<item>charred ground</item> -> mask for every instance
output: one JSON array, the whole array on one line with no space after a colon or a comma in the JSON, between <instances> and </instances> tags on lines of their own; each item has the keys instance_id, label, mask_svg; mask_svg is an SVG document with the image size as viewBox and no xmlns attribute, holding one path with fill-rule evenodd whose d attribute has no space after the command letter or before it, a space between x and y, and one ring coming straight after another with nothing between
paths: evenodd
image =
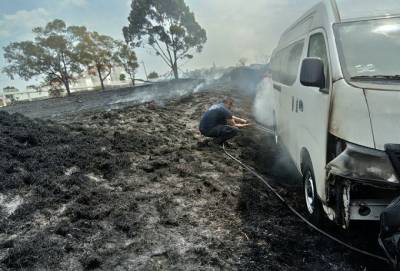
<instances>
[{"instance_id":1,"label":"charred ground","mask_svg":"<svg viewBox=\"0 0 400 271\"><path fill-rule=\"evenodd\" d=\"M170 101L161 107L157 104L133 106L105 112L100 110L62 116L50 121L32 120L17 114L0 113L0 206L0 269L53 270L226 270L364 270L365 266L372 270L369 263L309 229L293 216L253 177L245 172L225 156L219 148L207 145L197 131L198 120L209 105L221 99L224 95L208 92ZM301 189L295 185L298 177L292 174L276 147L258 130L248 129L232 142L229 150L267 176L294 205L301 209ZM249 117L251 98L236 96L240 107L239 114Z\"/></svg>"}]
</instances>

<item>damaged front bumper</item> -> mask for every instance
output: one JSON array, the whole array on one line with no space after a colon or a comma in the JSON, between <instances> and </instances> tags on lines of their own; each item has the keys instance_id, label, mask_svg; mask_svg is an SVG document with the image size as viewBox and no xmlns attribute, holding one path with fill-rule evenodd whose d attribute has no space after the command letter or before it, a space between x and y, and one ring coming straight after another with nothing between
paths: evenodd
<instances>
[{"instance_id":1,"label":"damaged front bumper","mask_svg":"<svg viewBox=\"0 0 400 271\"><path fill-rule=\"evenodd\" d=\"M334 220L345 228L348 228L350 220L371 220L380 221L381 225L381 229L379 239L379 243L388 258L396 270L400 270L400 188L400 182L399 178L400 168L400 145L386 145L386 151L382 151L371 149L348 143L345 143L344 150L334 159L327 165L328 183L330 198L328 202L331 206L325 206L334 216Z\"/></svg>"},{"instance_id":2,"label":"damaged front bumper","mask_svg":"<svg viewBox=\"0 0 400 271\"><path fill-rule=\"evenodd\" d=\"M350 220L379 220L381 214L399 193L400 189L400 180L391 160L387 152L368 148L349 143L346 143L343 151L327 165L328 194L330 198L328 200L331 210L337 223L342 225L347 228Z\"/></svg>"},{"instance_id":3,"label":"damaged front bumper","mask_svg":"<svg viewBox=\"0 0 400 271\"><path fill-rule=\"evenodd\" d=\"M380 186L400 186L400 182L389 157L387 153L379 150L371 149L348 143L347 143L344 151L337 157L327 165L328 175L335 175L347 179L371 183Z\"/></svg>"}]
</instances>

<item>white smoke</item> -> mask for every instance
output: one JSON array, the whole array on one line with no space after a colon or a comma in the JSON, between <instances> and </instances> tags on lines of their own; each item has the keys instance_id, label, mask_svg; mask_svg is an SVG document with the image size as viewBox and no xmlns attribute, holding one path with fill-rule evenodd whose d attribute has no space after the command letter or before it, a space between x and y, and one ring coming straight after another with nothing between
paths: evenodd
<instances>
[{"instance_id":1,"label":"white smoke","mask_svg":"<svg viewBox=\"0 0 400 271\"><path fill-rule=\"evenodd\" d=\"M274 112L277 108L278 104L279 104L277 100L279 96L274 92L272 80L270 77L265 77L260 83L257 87L257 93L254 101L253 110L253 114L257 121L258 122L268 127L274 127Z\"/></svg>"}]
</instances>

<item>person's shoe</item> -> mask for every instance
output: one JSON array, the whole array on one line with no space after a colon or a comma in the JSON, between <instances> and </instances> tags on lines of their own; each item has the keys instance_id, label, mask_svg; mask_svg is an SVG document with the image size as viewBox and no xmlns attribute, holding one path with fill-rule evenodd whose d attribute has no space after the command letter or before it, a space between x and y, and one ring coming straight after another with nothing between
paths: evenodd
<instances>
[{"instance_id":1,"label":"person's shoe","mask_svg":"<svg viewBox=\"0 0 400 271\"><path fill-rule=\"evenodd\" d=\"M213 144L215 144L221 146L223 145L221 144L225 143L219 138L215 138L212 140Z\"/></svg>"},{"instance_id":2,"label":"person's shoe","mask_svg":"<svg viewBox=\"0 0 400 271\"><path fill-rule=\"evenodd\" d=\"M220 149L221 147L222 146L215 141L217 140L212 139L214 140L210 140L208 143L208 147L212 149L216 149L214 148Z\"/></svg>"},{"instance_id":3,"label":"person's shoe","mask_svg":"<svg viewBox=\"0 0 400 271\"><path fill-rule=\"evenodd\" d=\"M204 148L209 147L209 146L211 142L211 140L207 138L201 141L198 141L197 144L198 148Z\"/></svg>"}]
</instances>

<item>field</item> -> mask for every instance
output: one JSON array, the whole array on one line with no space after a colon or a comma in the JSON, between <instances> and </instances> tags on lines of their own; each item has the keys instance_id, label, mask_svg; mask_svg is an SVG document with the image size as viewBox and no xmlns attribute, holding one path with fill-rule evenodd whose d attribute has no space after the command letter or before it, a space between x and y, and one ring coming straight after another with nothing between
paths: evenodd
<instances>
[{"instance_id":1,"label":"field","mask_svg":"<svg viewBox=\"0 0 400 271\"><path fill-rule=\"evenodd\" d=\"M220 100L228 93L236 97L235 113L251 119L252 97L241 95L228 87L217 87L196 93L191 89L171 95L156 96L153 102L116 103L111 106L102 102L96 103L96 94L89 99L95 106L76 111L74 106L85 101L85 96L59 100L57 107L51 106L51 100L30 106L25 105L8 109L12 113L19 112L40 118L34 120L23 115L0 112L0 215L0 270L254 270L384 270L384 266L349 251L313 231L295 217L256 179L227 157L220 148L209 143L197 130L198 122L203 112L212 104ZM301 181L282 150L275 146L271 138L254 128L248 128L232 141L227 150L259 171L299 210L303 210ZM333 227L330 231L344 239L369 250L376 250L375 237L378 231L373 227L357 227L347 234ZM62 113L56 113L57 108L68 108ZM45 114L39 107L46 108Z\"/></svg>"}]
</instances>

